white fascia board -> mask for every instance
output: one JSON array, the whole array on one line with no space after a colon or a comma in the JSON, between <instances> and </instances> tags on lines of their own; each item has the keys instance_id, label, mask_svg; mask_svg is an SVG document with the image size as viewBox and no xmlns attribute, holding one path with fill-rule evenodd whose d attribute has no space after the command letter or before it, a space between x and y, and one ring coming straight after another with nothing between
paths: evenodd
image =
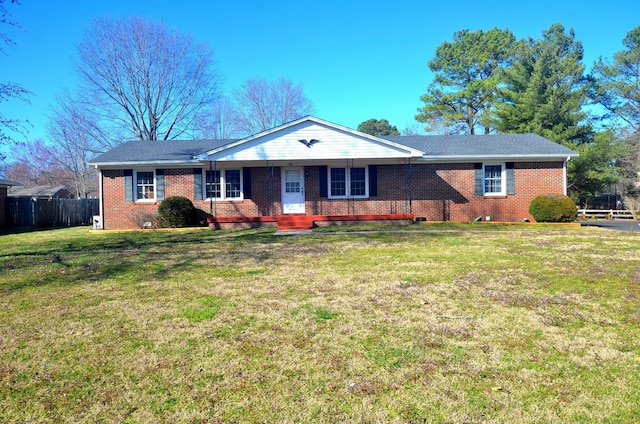
<instances>
[{"instance_id":1,"label":"white fascia board","mask_svg":"<svg viewBox=\"0 0 640 424\"><path fill-rule=\"evenodd\" d=\"M153 166L183 166L200 165L201 161L197 159L192 160L188 161L177 160L173 161L137 161L115 162L88 162L88 165L97 168L114 168L112 169L146 166L146 167Z\"/></svg>"},{"instance_id":2,"label":"white fascia board","mask_svg":"<svg viewBox=\"0 0 640 424\"><path fill-rule=\"evenodd\" d=\"M551 155L472 155L465 156L461 155L439 156L424 156L417 160L420 162L466 162L491 160L498 161L541 161L545 162L552 161L564 161L578 156L578 154L564 155L555 154Z\"/></svg>"}]
</instances>

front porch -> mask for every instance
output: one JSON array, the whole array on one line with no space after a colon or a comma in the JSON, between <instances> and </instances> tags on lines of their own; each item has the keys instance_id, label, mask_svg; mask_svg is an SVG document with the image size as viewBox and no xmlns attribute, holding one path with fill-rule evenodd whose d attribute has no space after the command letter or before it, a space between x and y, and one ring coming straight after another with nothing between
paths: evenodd
<instances>
[{"instance_id":1,"label":"front porch","mask_svg":"<svg viewBox=\"0 0 640 424\"><path fill-rule=\"evenodd\" d=\"M346 225L358 223L383 223L406 224L413 222L414 218L414 214L370 214L348 215L315 215L293 214L286 214L274 216L239 217L209 217L207 221L210 229L229 229L234 228L241 229L263 227L277 227L278 230L299 230L310 229L321 226L340 225Z\"/></svg>"}]
</instances>

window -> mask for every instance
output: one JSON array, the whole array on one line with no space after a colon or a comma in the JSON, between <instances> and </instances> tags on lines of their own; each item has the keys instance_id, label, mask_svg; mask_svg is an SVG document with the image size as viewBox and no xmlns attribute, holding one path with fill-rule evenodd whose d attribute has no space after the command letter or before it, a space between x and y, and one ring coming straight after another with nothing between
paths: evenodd
<instances>
[{"instance_id":1,"label":"window","mask_svg":"<svg viewBox=\"0 0 640 424\"><path fill-rule=\"evenodd\" d=\"M504 166L501 164L485 164L483 173L484 177L484 195L505 195L504 170Z\"/></svg>"},{"instance_id":2,"label":"window","mask_svg":"<svg viewBox=\"0 0 640 424\"><path fill-rule=\"evenodd\" d=\"M347 197L361 197L363 198L368 196L367 187L367 175L366 168L330 168L329 176L330 198Z\"/></svg>"},{"instance_id":3,"label":"window","mask_svg":"<svg viewBox=\"0 0 640 424\"><path fill-rule=\"evenodd\" d=\"M241 198L241 185L240 170L226 170L225 173L226 180L225 185L225 196L227 199L232 198Z\"/></svg>"},{"instance_id":4,"label":"window","mask_svg":"<svg viewBox=\"0 0 640 424\"><path fill-rule=\"evenodd\" d=\"M242 195L241 176L240 170L235 169L233 170L205 170L205 198L226 199L241 199Z\"/></svg>"},{"instance_id":5,"label":"window","mask_svg":"<svg viewBox=\"0 0 640 424\"><path fill-rule=\"evenodd\" d=\"M154 171L137 171L136 174L135 184L136 190L136 200L154 200L155 196Z\"/></svg>"},{"instance_id":6,"label":"window","mask_svg":"<svg viewBox=\"0 0 640 424\"><path fill-rule=\"evenodd\" d=\"M330 179L330 185L331 189L330 194L331 197L335 197L346 196L346 173L345 168L331 168Z\"/></svg>"},{"instance_id":7,"label":"window","mask_svg":"<svg viewBox=\"0 0 640 424\"><path fill-rule=\"evenodd\" d=\"M285 180L285 193L299 193L302 191L301 182L301 170L297 169L286 169L284 174Z\"/></svg>"},{"instance_id":8,"label":"window","mask_svg":"<svg viewBox=\"0 0 640 424\"><path fill-rule=\"evenodd\" d=\"M484 193L502 193L502 165L485 165L484 170Z\"/></svg>"},{"instance_id":9,"label":"window","mask_svg":"<svg viewBox=\"0 0 640 424\"><path fill-rule=\"evenodd\" d=\"M504 196L516 194L516 163L512 162L504 163L473 163L474 173L474 191L476 195L491 196Z\"/></svg>"},{"instance_id":10,"label":"window","mask_svg":"<svg viewBox=\"0 0 640 424\"><path fill-rule=\"evenodd\" d=\"M206 173L206 189L205 198L221 198L221 178L219 170L207 170Z\"/></svg>"},{"instance_id":11,"label":"window","mask_svg":"<svg viewBox=\"0 0 640 424\"><path fill-rule=\"evenodd\" d=\"M350 191L352 196L366 196L366 175L365 168L351 168L350 177Z\"/></svg>"}]
</instances>

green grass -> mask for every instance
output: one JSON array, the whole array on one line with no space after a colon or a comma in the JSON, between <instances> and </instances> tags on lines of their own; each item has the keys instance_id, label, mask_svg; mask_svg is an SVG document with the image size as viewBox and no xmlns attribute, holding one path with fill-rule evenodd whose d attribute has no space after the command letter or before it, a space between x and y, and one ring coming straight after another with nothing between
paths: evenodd
<instances>
[{"instance_id":1,"label":"green grass","mask_svg":"<svg viewBox=\"0 0 640 424\"><path fill-rule=\"evenodd\" d=\"M272 230L216 231L199 230L90 233L86 228L0 235L0 422L104 422L108 423L191 422L636 422L640 421L640 240L637 234L567 226L521 225L444 224L403 226L323 228L306 237L275 237Z\"/></svg>"}]
</instances>

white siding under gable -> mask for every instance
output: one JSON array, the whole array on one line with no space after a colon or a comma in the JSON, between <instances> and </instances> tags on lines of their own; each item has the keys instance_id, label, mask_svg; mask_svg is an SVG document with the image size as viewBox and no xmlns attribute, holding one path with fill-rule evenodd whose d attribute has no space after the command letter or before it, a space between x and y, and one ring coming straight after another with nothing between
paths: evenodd
<instances>
[{"instance_id":1,"label":"white siding under gable","mask_svg":"<svg viewBox=\"0 0 640 424\"><path fill-rule=\"evenodd\" d=\"M200 159L212 161L263 161L316 160L390 158L407 158L416 156L416 152L411 149L388 142L357 132L334 127L310 119L285 127L273 132L267 132L219 151L213 151ZM309 147L298 140L318 140Z\"/></svg>"}]
</instances>

